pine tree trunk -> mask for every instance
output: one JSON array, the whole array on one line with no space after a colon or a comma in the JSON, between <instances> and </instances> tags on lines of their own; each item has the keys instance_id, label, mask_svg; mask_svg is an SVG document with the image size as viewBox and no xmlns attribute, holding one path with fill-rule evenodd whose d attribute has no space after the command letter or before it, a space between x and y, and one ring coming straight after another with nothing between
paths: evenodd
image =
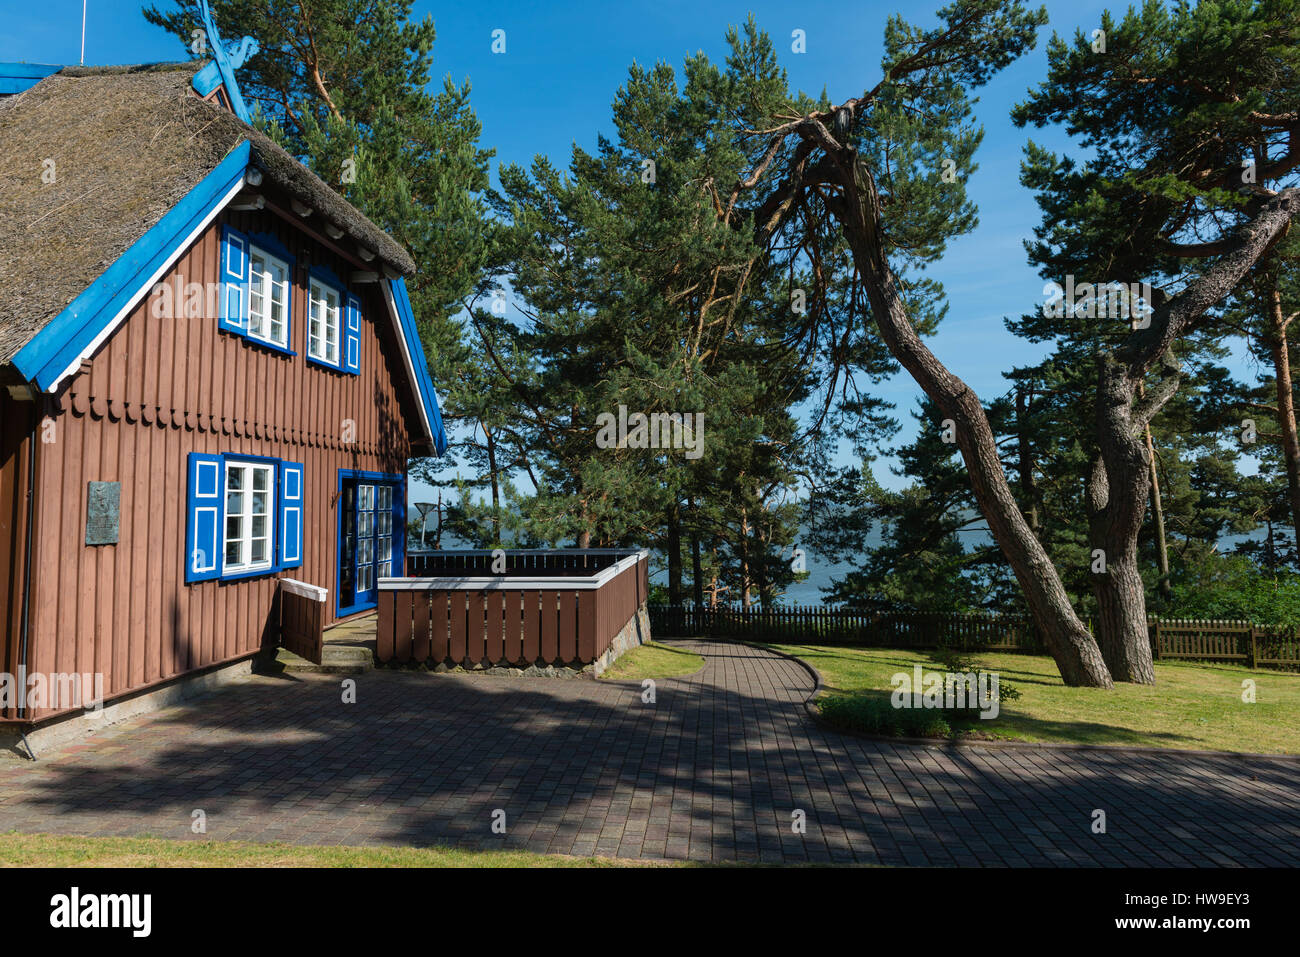
<instances>
[{"instance_id":1,"label":"pine tree trunk","mask_svg":"<svg viewBox=\"0 0 1300 957\"><path fill-rule=\"evenodd\" d=\"M501 540L500 527L500 505L499 470L496 459L495 441L490 429L484 428L490 476L492 503L492 518L493 540L494 544L500 544Z\"/></svg>"},{"instance_id":2,"label":"pine tree trunk","mask_svg":"<svg viewBox=\"0 0 1300 957\"><path fill-rule=\"evenodd\" d=\"M746 511L742 508L741 512L740 535L740 583L741 591L740 604L743 609L748 610L751 604L751 590L752 584L748 545L749 539L749 525Z\"/></svg>"},{"instance_id":3,"label":"pine tree trunk","mask_svg":"<svg viewBox=\"0 0 1300 957\"><path fill-rule=\"evenodd\" d=\"M1107 553L1106 573L1094 575L1094 589L1098 604L1096 627L1099 647L1112 677L1117 681L1147 684L1155 683L1146 613L1144 587L1137 561L1137 551L1135 546L1125 551ZM1124 548L1121 542L1115 547Z\"/></svg>"},{"instance_id":4,"label":"pine tree trunk","mask_svg":"<svg viewBox=\"0 0 1300 957\"><path fill-rule=\"evenodd\" d=\"M836 208L868 296L877 325L887 347L956 428L956 437L980 509L994 538L1012 568L1029 607L1031 616L1067 685L1109 688L1114 685L1095 640L1075 613L1052 562L1032 532L1011 491L999 457L994 435L978 397L962 380L951 373L924 344L911 325L894 276L877 235L878 197L869 173L860 162L854 165L853 188Z\"/></svg>"},{"instance_id":5,"label":"pine tree trunk","mask_svg":"<svg viewBox=\"0 0 1300 957\"><path fill-rule=\"evenodd\" d=\"M1156 537L1158 567L1161 575L1159 586L1162 594L1167 598L1171 595L1170 571L1165 523L1162 500L1157 471L1153 439L1149 423L1145 427L1145 443L1150 475L1150 493ZM1139 382L1138 397L1144 396L1144 386Z\"/></svg>"},{"instance_id":6,"label":"pine tree trunk","mask_svg":"<svg viewBox=\"0 0 1300 957\"><path fill-rule=\"evenodd\" d=\"M1131 420L1137 388L1126 376L1124 368L1110 357L1103 357L1100 369L1097 408L1100 455L1093 468L1086 488L1094 591L1099 607L1097 621L1098 643L1112 678L1119 681L1153 685L1155 679L1148 631L1145 593L1137 562L1137 544L1150 491L1150 466L1143 429Z\"/></svg>"},{"instance_id":7,"label":"pine tree trunk","mask_svg":"<svg viewBox=\"0 0 1300 957\"><path fill-rule=\"evenodd\" d=\"M1300 437L1298 437L1288 343L1286 334L1288 325L1283 316L1280 292L1275 279L1269 294L1269 311L1272 328L1269 345L1274 368L1279 423L1288 485L1288 497L1296 546L1300 551Z\"/></svg>"},{"instance_id":8,"label":"pine tree trunk","mask_svg":"<svg viewBox=\"0 0 1300 957\"><path fill-rule=\"evenodd\" d=\"M704 585L702 571L701 549L698 528L695 522L696 516L694 499L688 499L692 520L690 538L692 565L692 581L694 605L697 610L703 607L703 593Z\"/></svg>"},{"instance_id":9,"label":"pine tree trunk","mask_svg":"<svg viewBox=\"0 0 1300 957\"><path fill-rule=\"evenodd\" d=\"M668 596L670 605L676 607L682 603L682 575L680 521L679 508L675 502L667 515L667 539L666 544L668 563Z\"/></svg>"}]
</instances>

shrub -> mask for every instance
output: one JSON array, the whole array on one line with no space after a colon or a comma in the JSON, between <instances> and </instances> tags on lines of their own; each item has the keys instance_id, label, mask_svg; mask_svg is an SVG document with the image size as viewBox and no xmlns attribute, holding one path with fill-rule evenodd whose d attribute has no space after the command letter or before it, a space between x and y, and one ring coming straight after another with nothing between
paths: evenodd
<instances>
[{"instance_id":1,"label":"shrub","mask_svg":"<svg viewBox=\"0 0 1300 957\"><path fill-rule=\"evenodd\" d=\"M870 694L828 696L818 702L821 716L835 727L862 733L907 737L943 737L952 734L952 729L942 709L894 708L888 695Z\"/></svg>"},{"instance_id":2,"label":"shrub","mask_svg":"<svg viewBox=\"0 0 1300 957\"><path fill-rule=\"evenodd\" d=\"M930 653L930 659L940 666L945 672L961 674L969 672L979 672L983 670L975 659L966 655L959 649L950 645L941 644ZM1021 694L1018 689L999 675L999 701L1003 702L1020 698ZM979 709L949 709L951 714L963 720L978 720Z\"/></svg>"},{"instance_id":3,"label":"shrub","mask_svg":"<svg viewBox=\"0 0 1300 957\"><path fill-rule=\"evenodd\" d=\"M1201 619L1232 619L1251 620L1258 624L1291 628L1300 627L1300 575L1284 571L1270 574L1244 556L1230 555L1205 564L1175 584L1166 614L1170 617Z\"/></svg>"}]
</instances>

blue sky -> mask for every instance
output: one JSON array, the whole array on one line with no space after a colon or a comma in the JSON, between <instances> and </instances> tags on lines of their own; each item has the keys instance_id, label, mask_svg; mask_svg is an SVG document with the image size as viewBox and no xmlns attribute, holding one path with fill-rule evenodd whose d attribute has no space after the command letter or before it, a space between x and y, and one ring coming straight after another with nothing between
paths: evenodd
<instances>
[{"instance_id":1,"label":"blue sky","mask_svg":"<svg viewBox=\"0 0 1300 957\"><path fill-rule=\"evenodd\" d=\"M684 57L700 49L719 62L725 55L724 31L753 11L760 27L771 33L792 85L816 95L825 86L834 102L859 93L877 80L885 18L896 12L920 23L929 23L936 2L769 2L726 3L713 0L655 0L632 3L518 2L419 0L415 16L433 15L439 33L434 50L435 83L445 75L471 82L473 104L483 124L483 144L496 150L494 162L528 163L539 152L566 164L573 142L593 148L598 131L610 131L610 105L633 60L647 65L664 60L679 70ZM1048 2L1050 22L1034 51L1005 71L981 92L975 115L987 132L969 190L981 213L978 229L955 242L931 273L946 285L950 312L931 348L986 400L1007 390L1001 371L1038 360L1044 349L1010 336L1001 321L1042 300L1042 281L1027 264L1022 244L1038 221L1038 208L1017 180L1022 148L1030 136L1057 149L1069 149L1068 142L1054 131L1016 130L1008 112L1046 74L1045 42L1053 29L1067 35L1096 28L1103 8L1120 13L1126 5L1080 0ZM79 55L82 0L0 0L0 61L76 63ZM143 21L140 3L129 0L87 0L86 62L98 65L186 58L181 43ZM905 373L878 388L877 393L896 403L905 438L916 429L910 414L920 391ZM792 54L790 36L794 29L806 31L806 53ZM506 53L491 52L492 32L506 31ZM901 484L887 475L879 475L888 486Z\"/></svg>"}]
</instances>

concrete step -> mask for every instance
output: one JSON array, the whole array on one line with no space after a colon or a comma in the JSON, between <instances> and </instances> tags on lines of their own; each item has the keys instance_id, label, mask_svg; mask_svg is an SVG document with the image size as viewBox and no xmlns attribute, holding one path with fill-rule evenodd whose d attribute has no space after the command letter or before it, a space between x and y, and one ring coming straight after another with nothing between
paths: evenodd
<instances>
[{"instance_id":1,"label":"concrete step","mask_svg":"<svg viewBox=\"0 0 1300 957\"><path fill-rule=\"evenodd\" d=\"M279 648L274 658L267 661L267 670L282 672L304 673L354 674L366 672L374 668L373 655L368 648L334 644L325 644L322 653L322 662L319 666L283 648Z\"/></svg>"}]
</instances>

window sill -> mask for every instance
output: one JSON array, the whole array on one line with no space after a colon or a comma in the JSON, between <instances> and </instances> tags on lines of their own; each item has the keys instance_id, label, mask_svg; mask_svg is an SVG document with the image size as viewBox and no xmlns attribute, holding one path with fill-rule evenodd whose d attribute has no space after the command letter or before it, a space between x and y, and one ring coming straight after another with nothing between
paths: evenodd
<instances>
[{"instance_id":1,"label":"window sill","mask_svg":"<svg viewBox=\"0 0 1300 957\"><path fill-rule=\"evenodd\" d=\"M324 359L313 356L308 352L305 356L307 362L330 371L346 375L357 375L360 373L352 372L341 365L331 363Z\"/></svg>"},{"instance_id":2,"label":"window sill","mask_svg":"<svg viewBox=\"0 0 1300 957\"><path fill-rule=\"evenodd\" d=\"M253 345L284 355L292 357L297 356L296 352L284 346L266 340L260 339L250 334L244 337L246 341Z\"/></svg>"},{"instance_id":3,"label":"window sill","mask_svg":"<svg viewBox=\"0 0 1300 957\"><path fill-rule=\"evenodd\" d=\"M279 345L263 339L258 338L247 332L239 331L229 328L223 328L219 331L237 337L247 344L276 353L291 357L295 357L297 353L284 346Z\"/></svg>"},{"instance_id":4,"label":"window sill","mask_svg":"<svg viewBox=\"0 0 1300 957\"><path fill-rule=\"evenodd\" d=\"M281 569L274 565L268 567L249 570L244 570L232 572L228 574L224 573L217 579L222 583L246 580L254 578L265 577L277 574Z\"/></svg>"}]
</instances>

